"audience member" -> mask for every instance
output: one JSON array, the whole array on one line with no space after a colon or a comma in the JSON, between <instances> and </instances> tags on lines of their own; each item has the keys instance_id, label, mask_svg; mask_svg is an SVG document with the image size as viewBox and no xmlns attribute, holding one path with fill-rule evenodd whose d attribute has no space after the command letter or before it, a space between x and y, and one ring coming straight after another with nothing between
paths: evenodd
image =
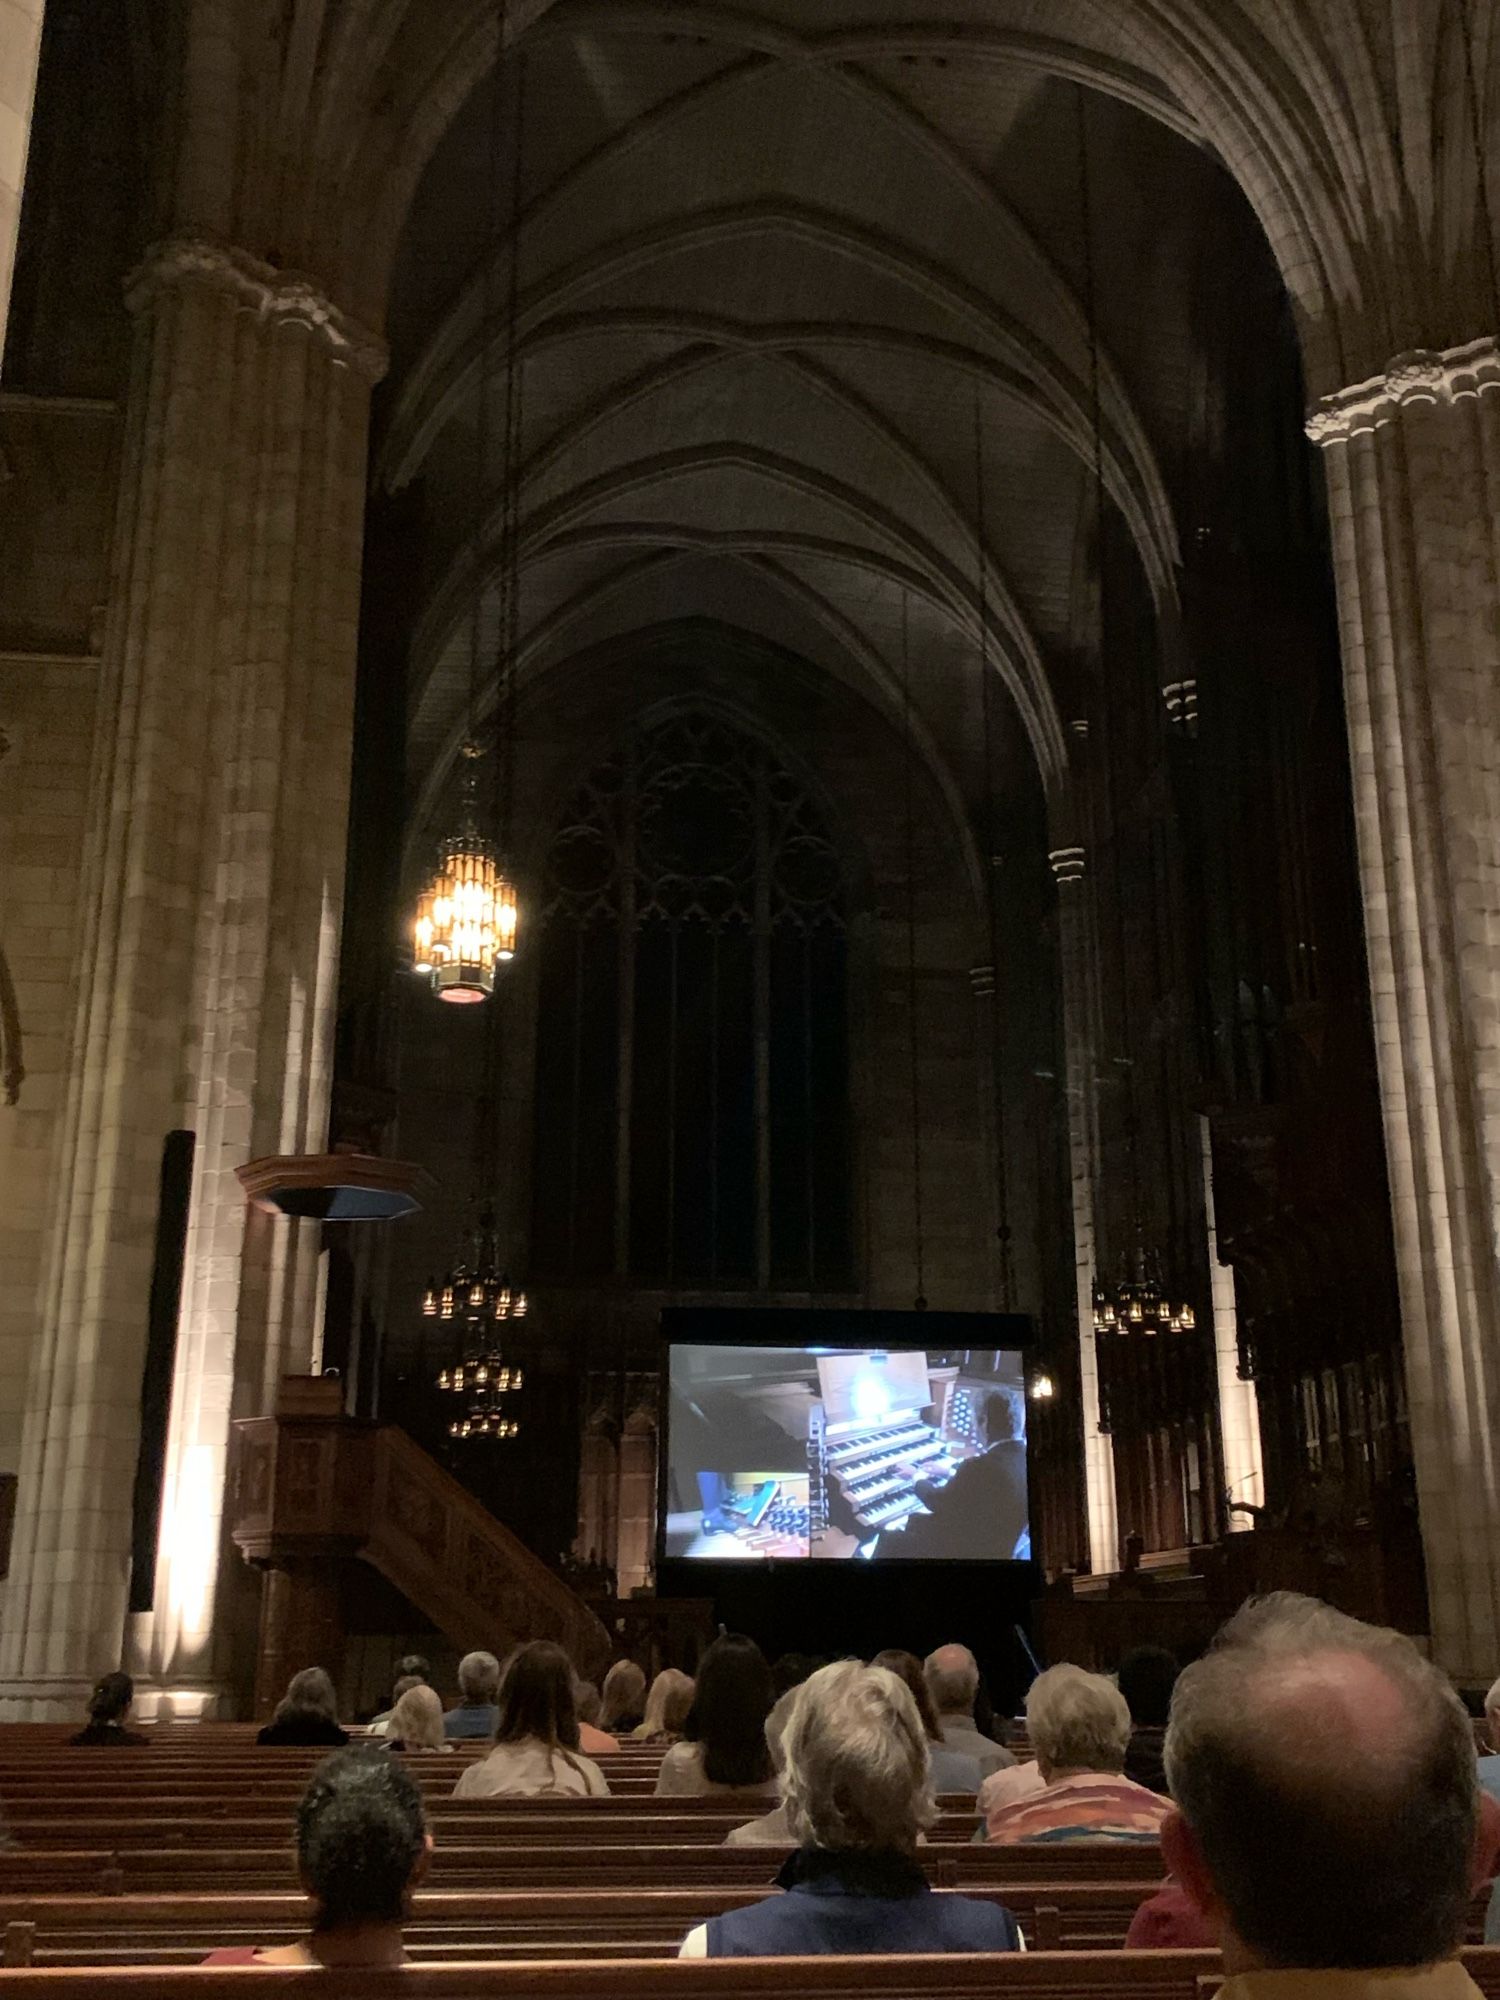
<instances>
[{"instance_id":1,"label":"audience member","mask_svg":"<svg viewBox=\"0 0 1500 2000\"><path fill-rule=\"evenodd\" d=\"M819 1670L796 1692L785 1732L783 1786L788 1823L799 1846L776 1879L786 1893L717 1917L689 1934L680 1950L683 1957L1007 1951L1018 1948L1016 1922L1002 1906L953 1895L934 1896L914 1856L919 1833L933 1817L928 1741L911 1694L895 1673L847 1660Z\"/></svg>"},{"instance_id":2,"label":"audience member","mask_svg":"<svg viewBox=\"0 0 1500 2000\"><path fill-rule=\"evenodd\" d=\"M350 1738L337 1722L337 1699L331 1678L322 1667L310 1667L297 1672L289 1682L286 1695L276 1709L271 1722L259 1731L256 1742L261 1745L346 1746Z\"/></svg>"},{"instance_id":3,"label":"audience member","mask_svg":"<svg viewBox=\"0 0 1500 2000\"><path fill-rule=\"evenodd\" d=\"M500 1664L492 1653L485 1651L471 1651L460 1660L457 1672L460 1696L458 1704L445 1715L444 1730L449 1740L481 1740L494 1738L498 1713L496 1700L500 1679Z\"/></svg>"},{"instance_id":4,"label":"audience member","mask_svg":"<svg viewBox=\"0 0 1500 2000\"><path fill-rule=\"evenodd\" d=\"M1122 1695L1109 1680L1070 1664L1049 1668L1034 1681L1026 1699L1027 1729L1043 1786L988 1813L985 1837L995 1845L1036 1841L1153 1841L1168 1806L1163 1798L1122 1775L1131 1715Z\"/></svg>"},{"instance_id":5,"label":"audience member","mask_svg":"<svg viewBox=\"0 0 1500 2000\"><path fill-rule=\"evenodd\" d=\"M1225 1626L1207 1657L1182 1672L1174 1695L1166 1749L1166 1772L1176 1805L1161 1828L1163 1855L1183 1895L1220 1944L1227 1974L1220 2000L1270 2000L1270 1996L1338 1996L1338 2000L1460 2000L1479 1991L1456 1962L1473 1887L1491 1875L1500 1838L1500 1807L1477 1786L1471 1725L1451 1687L1407 1637L1353 1620L1312 1599L1280 1592L1248 1605Z\"/></svg>"},{"instance_id":6,"label":"audience member","mask_svg":"<svg viewBox=\"0 0 1500 2000\"><path fill-rule=\"evenodd\" d=\"M331 1756L318 1767L299 1805L296 1823L296 1845L300 1882L312 1905L312 1928L307 1940L281 1947L232 1947L211 1954L206 1964L311 1965L370 1969L404 1963L402 1927L409 1911L410 1893L425 1872L432 1849L418 1789L399 1763L368 1743Z\"/></svg>"},{"instance_id":7,"label":"audience member","mask_svg":"<svg viewBox=\"0 0 1500 2000\"><path fill-rule=\"evenodd\" d=\"M665 1668L654 1678L647 1698L644 1717L640 1725L631 1732L632 1740L670 1745L680 1740L694 1698L695 1684L692 1678L679 1669Z\"/></svg>"},{"instance_id":8,"label":"audience member","mask_svg":"<svg viewBox=\"0 0 1500 2000\"><path fill-rule=\"evenodd\" d=\"M445 1735L442 1702L436 1691L422 1681L413 1681L396 1702L391 1714L389 1732L384 1740L390 1750L400 1752L434 1751L452 1753L453 1745Z\"/></svg>"},{"instance_id":9,"label":"audience member","mask_svg":"<svg viewBox=\"0 0 1500 2000\"><path fill-rule=\"evenodd\" d=\"M787 1814L785 1801L782 1797L768 1812L731 1829L725 1838L725 1845L769 1845L789 1847L795 1844ZM764 1732L778 1791L781 1787L785 1758L785 1732L800 1689L799 1684L785 1691L776 1702L766 1720Z\"/></svg>"},{"instance_id":10,"label":"audience member","mask_svg":"<svg viewBox=\"0 0 1500 2000\"><path fill-rule=\"evenodd\" d=\"M1164 1744L1172 1691L1180 1669L1175 1656L1162 1647L1142 1646L1129 1651L1120 1663L1117 1676L1118 1687L1131 1714L1132 1729L1124 1766L1126 1776L1163 1795L1167 1789L1163 1762Z\"/></svg>"},{"instance_id":11,"label":"audience member","mask_svg":"<svg viewBox=\"0 0 1500 2000\"><path fill-rule=\"evenodd\" d=\"M961 1644L946 1644L929 1655L924 1663L924 1674L945 1746L975 1759L982 1776L1013 1766L1017 1762L1010 1751L977 1730L974 1717L974 1704L979 1685L979 1670L973 1653Z\"/></svg>"},{"instance_id":12,"label":"audience member","mask_svg":"<svg viewBox=\"0 0 1500 2000\"><path fill-rule=\"evenodd\" d=\"M133 1681L127 1673L117 1671L106 1674L96 1683L88 1702L88 1724L68 1740L71 1745L144 1745L148 1740L144 1735L125 1726L133 1700Z\"/></svg>"},{"instance_id":13,"label":"audience member","mask_svg":"<svg viewBox=\"0 0 1500 2000\"><path fill-rule=\"evenodd\" d=\"M1483 1729L1484 1740L1488 1743L1490 1754L1478 1757L1478 1776L1481 1786L1492 1796L1500 1800L1500 1679L1496 1679L1485 1696Z\"/></svg>"},{"instance_id":14,"label":"audience member","mask_svg":"<svg viewBox=\"0 0 1500 2000\"><path fill-rule=\"evenodd\" d=\"M804 1683L815 1670L817 1663L811 1656L796 1651L780 1655L771 1667L772 1686L777 1699Z\"/></svg>"},{"instance_id":15,"label":"audience member","mask_svg":"<svg viewBox=\"0 0 1500 2000\"><path fill-rule=\"evenodd\" d=\"M574 1699L579 1728L579 1747L587 1755L594 1756L616 1752L620 1746L617 1737L606 1732L597 1725L602 1711L602 1697L596 1683L574 1678Z\"/></svg>"},{"instance_id":16,"label":"audience member","mask_svg":"<svg viewBox=\"0 0 1500 2000\"><path fill-rule=\"evenodd\" d=\"M930 1747L933 1789L937 1794L977 1794L981 1775L978 1761L966 1752L948 1747L941 1732L922 1665L911 1653L900 1650L887 1650L877 1655L871 1664L895 1673L911 1694Z\"/></svg>"},{"instance_id":17,"label":"audience member","mask_svg":"<svg viewBox=\"0 0 1500 2000\"><path fill-rule=\"evenodd\" d=\"M700 1795L722 1790L767 1791L773 1787L773 1774L763 1726L772 1706L771 1675L758 1645L739 1635L724 1635L708 1647L699 1664L693 1701L684 1723L684 1740L668 1748L662 1759L655 1789L657 1795Z\"/></svg>"},{"instance_id":18,"label":"audience member","mask_svg":"<svg viewBox=\"0 0 1500 2000\"><path fill-rule=\"evenodd\" d=\"M510 1659L499 1692L495 1748L460 1775L454 1797L607 1796L609 1788L597 1764L581 1752L571 1664L560 1646L541 1640L521 1647Z\"/></svg>"},{"instance_id":19,"label":"audience member","mask_svg":"<svg viewBox=\"0 0 1500 2000\"><path fill-rule=\"evenodd\" d=\"M413 1684L431 1682L430 1664L423 1655L406 1655L395 1662L391 1698L385 1710L375 1715L367 1726L367 1734L382 1736L387 1733L391 1712L402 1694Z\"/></svg>"},{"instance_id":20,"label":"audience member","mask_svg":"<svg viewBox=\"0 0 1500 2000\"><path fill-rule=\"evenodd\" d=\"M628 1734L640 1726L643 1720L646 1691L646 1675L638 1664L628 1658L613 1662L605 1677L602 1693L602 1712L598 1722L601 1728L617 1737Z\"/></svg>"},{"instance_id":21,"label":"audience member","mask_svg":"<svg viewBox=\"0 0 1500 2000\"><path fill-rule=\"evenodd\" d=\"M390 1708L373 1718L366 1728L365 1735L383 1739L389 1735L395 1707L406 1693L425 1684L419 1677L406 1676L397 1679L393 1688Z\"/></svg>"}]
</instances>

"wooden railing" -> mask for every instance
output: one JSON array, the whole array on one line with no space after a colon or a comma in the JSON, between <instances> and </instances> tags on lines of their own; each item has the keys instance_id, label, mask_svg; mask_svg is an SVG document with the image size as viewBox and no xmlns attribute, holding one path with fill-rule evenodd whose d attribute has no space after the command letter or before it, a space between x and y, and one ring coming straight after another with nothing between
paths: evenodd
<instances>
[{"instance_id":1,"label":"wooden railing","mask_svg":"<svg viewBox=\"0 0 1500 2000\"><path fill-rule=\"evenodd\" d=\"M361 1424L338 1415L281 1415L238 1422L230 1530L241 1553L256 1566L336 1577L338 1562L358 1557L378 1570L460 1648L486 1647L501 1656L520 1641L547 1637L565 1647L582 1673L595 1673L608 1657L610 1640L601 1622L569 1587L397 1426Z\"/></svg>"}]
</instances>

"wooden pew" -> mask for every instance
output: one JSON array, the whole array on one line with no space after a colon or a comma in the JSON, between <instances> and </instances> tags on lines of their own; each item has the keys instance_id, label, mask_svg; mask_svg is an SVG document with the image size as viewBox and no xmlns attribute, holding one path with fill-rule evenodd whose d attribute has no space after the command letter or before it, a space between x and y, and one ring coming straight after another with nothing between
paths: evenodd
<instances>
[{"instance_id":1,"label":"wooden pew","mask_svg":"<svg viewBox=\"0 0 1500 2000\"><path fill-rule=\"evenodd\" d=\"M735 1888L554 1891L421 1891L406 1929L407 1948L415 1959L587 1958L672 1955L688 1930L720 1913L749 1905L774 1892L767 1886ZM195 1963L219 1945L282 1944L306 1934L306 1899L294 1892L228 1892L210 1895L35 1897L8 1903L5 1964ZM1059 1880L1007 1885L971 1885L962 1893L1003 1904L1017 1917L1030 1950L1119 1950L1138 1907L1160 1887L1154 1882L1092 1883L1066 1880L1059 1870ZM1483 1942L1486 1891L1470 1907L1469 1941Z\"/></svg>"},{"instance_id":2,"label":"wooden pew","mask_svg":"<svg viewBox=\"0 0 1500 2000\"><path fill-rule=\"evenodd\" d=\"M323 1973L316 1981L319 2000L762 2000L863 2000L884 1995L890 2000L1105 2000L1204 2000L1222 1975L1216 1954L1208 1952L1129 1953L1044 1953L872 1958L741 1959L721 1961L603 1961L560 1964L530 1961L497 1966L464 1962L412 1966L388 1972ZM166 1968L0 1969L0 2000L107 2000L107 1996L181 1996L181 2000L307 2000L307 1972L300 1968L259 1968L248 1985L244 1969ZM1463 1963L1487 2000L1500 2000L1500 1947L1466 1950Z\"/></svg>"},{"instance_id":3,"label":"wooden pew","mask_svg":"<svg viewBox=\"0 0 1500 2000\"><path fill-rule=\"evenodd\" d=\"M419 1892L405 1932L413 1958L619 1957L674 1954L686 1931L716 1915L758 1901L773 1890L763 1886L732 1889L632 1889L628 1891ZM308 1906L300 1893L225 1893L218 1895L30 1898L7 1905L6 1964L195 1963L220 1944L281 1944L306 1934ZM1153 1882L1094 1885L1063 1881L978 1891L1013 1910L1032 1949L1094 1949L1120 1945L1135 1909L1157 1888Z\"/></svg>"},{"instance_id":4,"label":"wooden pew","mask_svg":"<svg viewBox=\"0 0 1500 2000\"><path fill-rule=\"evenodd\" d=\"M711 1844L590 1844L580 1838L563 1847L543 1847L523 1833L510 1846L452 1839L436 1849L431 1880L439 1888L543 1889L766 1886L784 1858L782 1849ZM118 1850L0 1851L0 1895L52 1892L153 1894L291 1889L297 1886L289 1836L279 1847L243 1850L224 1845L174 1848L140 1846ZM1063 1871L1056 1847L997 1848L960 1842L928 1844L919 1857L931 1881L938 1887L1004 1886L1056 1879ZM1068 1878L1097 1883L1161 1879L1161 1855L1154 1845L1123 1844L1081 1848L1067 1856Z\"/></svg>"},{"instance_id":5,"label":"wooden pew","mask_svg":"<svg viewBox=\"0 0 1500 2000\"><path fill-rule=\"evenodd\" d=\"M386 1973L324 1973L316 1981L320 2000L530 2000L827 2000L866 2000L866 1996L891 1996L891 2000L979 2000L1200 2000L1199 1982L1219 1975L1216 1953L1193 1953L935 1955L928 1958L821 1958L706 1961L617 1961L418 1964ZM183 2000L307 1999L307 1972L300 1968L261 1968L248 1986L244 1969L134 1967L0 1969L0 1999L100 2000L101 1995L181 1995ZM1500 1993L1500 1969L1485 1990Z\"/></svg>"}]
</instances>

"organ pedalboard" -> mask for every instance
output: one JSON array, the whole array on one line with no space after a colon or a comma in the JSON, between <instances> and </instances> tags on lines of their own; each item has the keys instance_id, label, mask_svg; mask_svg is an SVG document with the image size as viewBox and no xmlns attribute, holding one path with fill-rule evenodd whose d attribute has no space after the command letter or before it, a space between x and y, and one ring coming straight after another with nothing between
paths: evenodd
<instances>
[{"instance_id":1,"label":"organ pedalboard","mask_svg":"<svg viewBox=\"0 0 1500 2000\"><path fill-rule=\"evenodd\" d=\"M926 1512L914 1490L919 1481L943 1484L955 1468L949 1449L939 1433L915 1413L901 1413L885 1424L825 1441L826 1481L841 1493L858 1532L865 1534L902 1527L910 1515Z\"/></svg>"}]
</instances>

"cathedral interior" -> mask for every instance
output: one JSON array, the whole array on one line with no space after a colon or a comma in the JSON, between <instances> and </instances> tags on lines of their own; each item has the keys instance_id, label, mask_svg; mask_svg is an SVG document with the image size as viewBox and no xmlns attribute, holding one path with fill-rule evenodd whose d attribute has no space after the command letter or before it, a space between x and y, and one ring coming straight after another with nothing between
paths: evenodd
<instances>
[{"instance_id":1,"label":"cathedral interior","mask_svg":"<svg viewBox=\"0 0 1500 2000\"><path fill-rule=\"evenodd\" d=\"M0 0L0 1716L45 1716L122 1658L162 1714L245 1715L316 1639L353 1688L416 1634L656 1601L664 1310L1006 1314L1025 1320L1029 1592L1073 1636L1137 1592L1184 1619L1279 1581L1425 1636L1460 1679L1488 1683L1500 1658L1500 12L1375 0ZM442 855L499 866L501 941L479 973L413 928ZM464 1435L469 1282L505 1326L498 1436Z\"/></svg>"}]
</instances>

